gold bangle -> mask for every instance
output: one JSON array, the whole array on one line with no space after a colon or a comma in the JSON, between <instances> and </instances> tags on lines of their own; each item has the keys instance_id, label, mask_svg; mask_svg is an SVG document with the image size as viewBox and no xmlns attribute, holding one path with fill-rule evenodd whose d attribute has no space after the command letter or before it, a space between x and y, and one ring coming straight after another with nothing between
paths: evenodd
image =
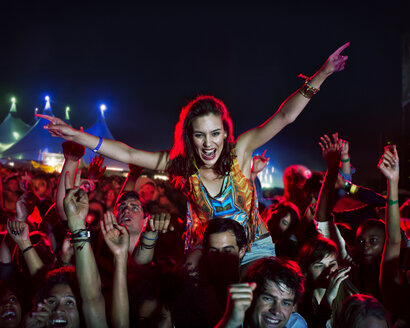
<instances>
[{"instance_id":1,"label":"gold bangle","mask_svg":"<svg viewBox=\"0 0 410 328\"><path fill-rule=\"evenodd\" d=\"M357 185L353 184L352 184L350 188L349 194L354 194L356 193L358 189Z\"/></svg>"},{"instance_id":2,"label":"gold bangle","mask_svg":"<svg viewBox=\"0 0 410 328\"><path fill-rule=\"evenodd\" d=\"M302 74L299 74L298 77L299 78L305 79L305 81L303 85L299 90L300 93L305 97L309 99L311 99L313 95L314 95L321 89L313 87L310 83L312 79L312 78Z\"/></svg>"}]
</instances>

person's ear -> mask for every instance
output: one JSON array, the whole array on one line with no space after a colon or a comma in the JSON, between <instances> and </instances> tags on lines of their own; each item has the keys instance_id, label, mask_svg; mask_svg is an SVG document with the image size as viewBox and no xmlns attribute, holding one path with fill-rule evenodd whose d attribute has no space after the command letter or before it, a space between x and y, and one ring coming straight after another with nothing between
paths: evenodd
<instances>
[{"instance_id":1,"label":"person's ear","mask_svg":"<svg viewBox=\"0 0 410 328\"><path fill-rule=\"evenodd\" d=\"M240 249L239 253L239 257L241 260L244 256L246 252L247 248L248 247L244 247Z\"/></svg>"},{"instance_id":2,"label":"person's ear","mask_svg":"<svg viewBox=\"0 0 410 328\"><path fill-rule=\"evenodd\" d=\"M225 130L224 135L224 139L228 138L227 137L227 132Z\"/></svg>"}]
</instances>

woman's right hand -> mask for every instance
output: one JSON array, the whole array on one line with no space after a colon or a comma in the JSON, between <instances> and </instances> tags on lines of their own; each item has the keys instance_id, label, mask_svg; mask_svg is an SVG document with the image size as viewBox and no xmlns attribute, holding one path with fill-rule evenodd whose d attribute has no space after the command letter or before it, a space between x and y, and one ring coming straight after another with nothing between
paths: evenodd
<instances>
[{"instance_id":1,"label":"woman's right hand","mask_svg":"<svg viewBox=\"0 0 410 328\"><path fill-rule=\"evenodd\" d=\"M39 302L37 305L30 314L26 316L24 320L23 327L28 328L41 328L50 327L51 315L51 309L47 302L47 300L42 301L44 302Z\"/></svg>"},{"instance_id":2,"label":"woman's right hand","mask_svg":"<svg viewBox=\"0 0 410 328\"><path fill-rule=\"evenodd\" d=\"M48 130L53 137L60 137L64 139L69 140L71 141L75 135L77 131L77 130L71 127L67 124L61 119L53 116L42 114L36 114L37 117L43 118L51 122L47 125L43 127Z\"/></svg>"},{"instance_id":3,"label":"woman's right hand","mask_svg":"<svg viewBox=\"0 0 410 328\"><path fill-rule=\"evenodd\" d=\"M345 267L337 270L331 274L331 276L329 280L329 285L323 297L322 302L325 301L326 303L325 304L330 308L332 308L333 302L337 295L342 281L346 280L351 269L351 267Z\"/></svg>"}]
</instances>

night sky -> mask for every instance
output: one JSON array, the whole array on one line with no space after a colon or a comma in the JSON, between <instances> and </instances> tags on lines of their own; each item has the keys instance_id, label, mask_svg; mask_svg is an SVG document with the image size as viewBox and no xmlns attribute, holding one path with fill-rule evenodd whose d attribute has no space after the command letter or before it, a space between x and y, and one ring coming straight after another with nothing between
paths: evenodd
<instances>
[{"instance_id":1,"label":"night sky","mask_svg":"<svg viewBox=\"0 0 410 328\"><path fill-rule=\"evenodd\" d=\"M326 167L317 143L321 135L338 131L341 137L350 141L352 164L357 167L356 179L371 185L382 180L376 168L385 140L399 141L401 130L401 34L403 27L400 12L404 12L398 1L373 2L343 1L337 4L313 1L289 1L281 5L271 2L232 3L204 2L193 4L153 2L149 4L113 3L98 2L79 5L35 4L2 6L0 16L1 53L0 58L0 120L4 119L10 107L9 99L13 94L18 99L17 110L25 122L32 124L34 107L44 108L44 95L51 95L54 114L63 118L66 105L71 106L71 119L74 127L89 127L96 121L99 104L103 102L109 107L104 116L114 137L134 147L152 151L166 149L172 146L173 129L181 107L198 94L212 94L224 101L233 119L235 136L261 123L274 113L284 99L304 83L296 77L300 72L311 76L339 46L350 40L351 46L343 53L349 56L347 70L330 77L299 118L266 145L272 164L280 170L290 164L302 163L314 170L322 170Z\"/></svg>"}]
</instances>

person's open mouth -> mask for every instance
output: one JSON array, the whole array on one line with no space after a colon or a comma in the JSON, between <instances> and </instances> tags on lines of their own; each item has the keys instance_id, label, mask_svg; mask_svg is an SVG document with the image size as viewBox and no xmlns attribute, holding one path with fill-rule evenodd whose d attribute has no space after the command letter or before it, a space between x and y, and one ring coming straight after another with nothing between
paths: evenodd
<instances>
[{"instance_id":1,"label":"person's open mouth","mask_svg":"<svg viewBox=\"0 0 410 328\"><path fill-rule=\"evenodd\" d=\"M202 158L205 160L213 160L216 156L216 149L212 149L208 150L206 149L202 149Z\"/></svg>"}]
</instances>

